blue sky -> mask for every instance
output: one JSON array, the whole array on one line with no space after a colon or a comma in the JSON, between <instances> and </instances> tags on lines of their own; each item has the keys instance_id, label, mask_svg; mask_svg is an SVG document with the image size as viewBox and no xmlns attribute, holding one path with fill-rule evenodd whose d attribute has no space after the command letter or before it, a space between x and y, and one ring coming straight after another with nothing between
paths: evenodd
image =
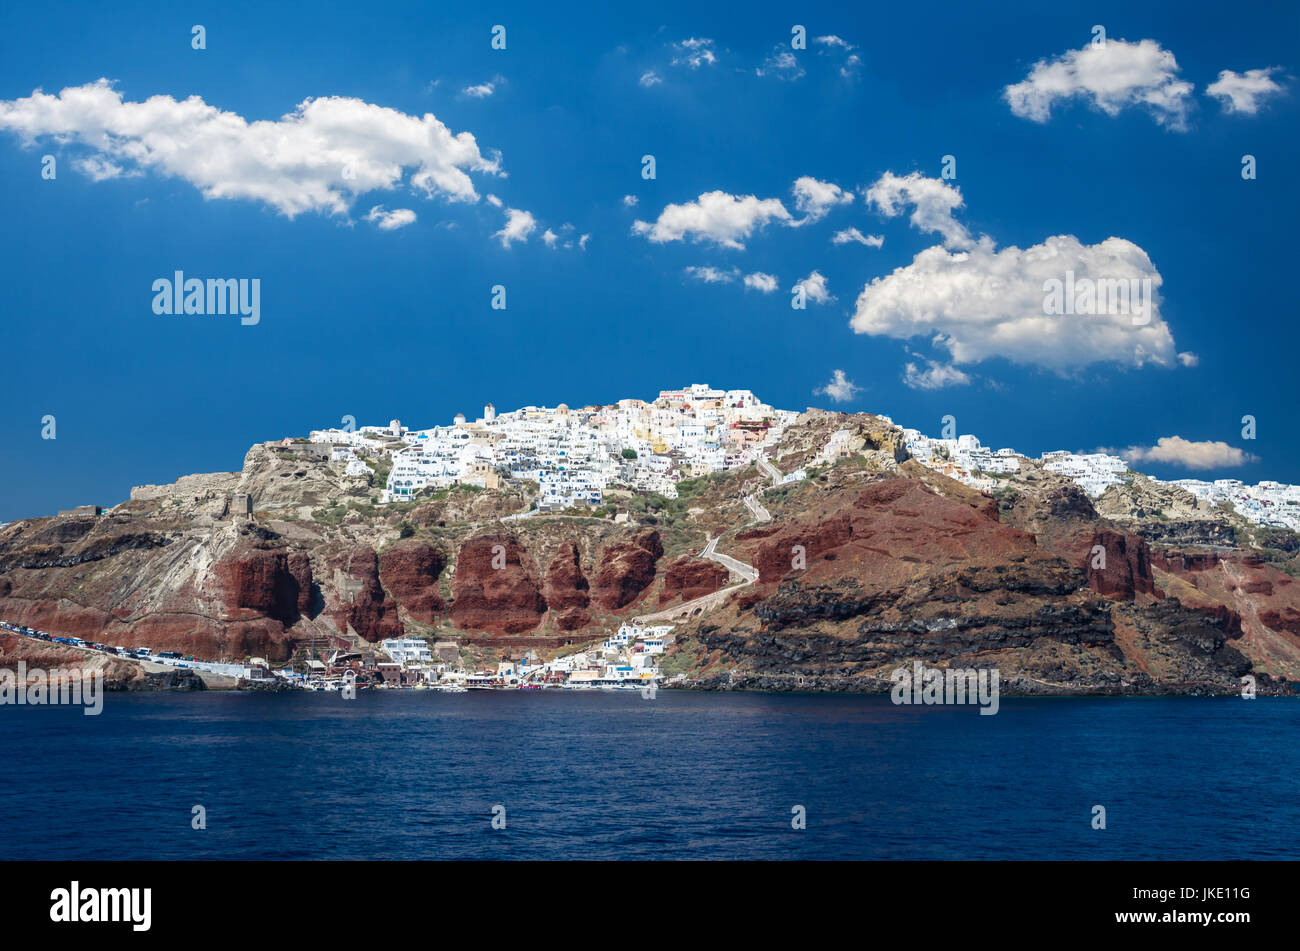
<instances>
[{"instance_id":1,"label":"blue sky","mask_svg":"<svg viewBox=\"0 0 1300 951\"><path fill-rule=\"evenodd\" d=\"M620 8L497 4L486 13L355 6L320 13L314 6L9 6L0 16L0 173L7 393L0 419L6 462L0 520L125 499L132 485L237 468L250 444L338 424L342 417L427 427L483 406L607 402L695 382L752 389L774 405L880 412L935 435L945 414L990 445L1036 454L1048 449L1147 448L1173 436L1187 441L1138 465L1154 475L1300 482L1292 393L1299 336L1284 225L1300 212L1294 53L1300 10L1241 2L1228 17L1209 4L998 4L995 13L954 2L845 12L838 4L758 5L745 17L692 2ZM1158 274L1158 315L1140 334L1084 317L1077 339L1020 312L1042 274L1023 254L1065 235L1091 274ZM261 321L153 313L153 282L179 269L191 277L260 279ZM319 170L323 155L354 155L380 185L359 194ZM248 136L248 123L281 121L309 98L337 109L319 120ZM431 120L458 136L407 162L409 133ZM832 299L793 310L791 286L817 272ZM820 209L791 190L801 178L836 185L840 202ZM1017 302L971 300L985 265ZM508 209L530 213L535 227L520 240L502 240ZM373 207L414 212L413 223L383 229ZM1095 23L1105 26L1108 46L1088 56ZM771 293L744 284L752 273L776 277ZM880 247L831 238L853 227ZM791 50L792 25L806 26L807 50ZM507 309L490 308L491 287L506 286ZM205 26L206 50L191 49L191 25ZM838 369L855 388L822 392ZM1244 414L1257 417L1257 439L1241 439ZM491 49L493 25L506 26L506 49ZM936 229L912 223L917 211L940 215ZM1257 178L1242 180L1244 154L1255 155ZM56 178L41 178L43 155L56 156ZM57 439L41 439L44 416L56 417ZM655 156L656 179L641 178L644 154ZM925 253L937 269L926 279L915 259ZM955 178L942 178L944 155L955 157ZM724 193L710 215L700 196Z\"/></svg>"}]
</instances>

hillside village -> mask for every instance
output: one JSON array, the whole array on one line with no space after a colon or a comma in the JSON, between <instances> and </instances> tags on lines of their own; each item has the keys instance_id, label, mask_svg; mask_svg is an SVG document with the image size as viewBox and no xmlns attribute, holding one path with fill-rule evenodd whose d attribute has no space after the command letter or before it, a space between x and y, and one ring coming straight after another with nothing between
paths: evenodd
<instances>
[{"instance_id":1,"label":"hillside village","mask_svg":"<svg viewBox=\"0 0 1300 951\"><path fill-rule=\"evenodd\" d=\"M768 460L800 413L771 407L749 390L719 390L702 383L661 392L652 400L624 399L607 406L527 407L499 414L490 403L473 422L459 413L450 425L412 430L394 418L388 425L311 431L309 442L329 447L331 461L345 466L347 476L370 473L365 459L386 458L391 465L378 504L408 501L458 484L497 489L506 479L537 483L536 513L557 512L573 508L600 508L610 486L675 498L679 481L740 468ZM1018 471L1025 456L1013 448L988 449L971 433L941 439L902 427L907 452L920 463L980 491L993 491L1000 476ZM1253 486L1231 479L1207 481L1184 479L1165 483L1188 491L1210 507L1226 505L1252 524L1300 531L1300 486L1265 481ZM1094 498L1134 477L1127 461L1113 454L1048 450L1037 458L1045 470L1066 476ZM833 432L816 461L832 461L855 453L850 429ZM885 424L895 425L889 416L877 415Z\"/></svg>"}]
</instances>

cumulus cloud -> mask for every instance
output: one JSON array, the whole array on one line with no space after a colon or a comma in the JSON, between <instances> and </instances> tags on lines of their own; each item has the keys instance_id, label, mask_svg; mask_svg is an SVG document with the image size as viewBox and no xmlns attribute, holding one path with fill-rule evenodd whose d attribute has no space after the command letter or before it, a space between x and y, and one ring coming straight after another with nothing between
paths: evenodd
<instances>
[{"instance_id":1,"label":"cumulus cloud","mask_svg":"<svg viewBox=\"0 0 1300 951\"><path fill-rule=\"evenodd\" d=\"M1154 447L1131 447L1119 453L1129 464L1160 463L1180 466L1191 469L1209 469L1237 467L1259 460L1256 457L1224 442L1216 441L1190 441L1180 436L1160 437Z\"/></svg>"},{"instance_id":2,"label":"cumulus cloud","mask_svg":"<svg viewBox=\"0 0 1300 951\"><path fill-rule=\"evenodd\" d=\"M1182 352L1177 354L1177 358L1180 364L1185 367L1195 367L1199 365L1199 356L1191 352Z\"/></svg>"},{"instance_id":3,"label":"cumulus cloud","mask_svg":"<svg viewBox=\"0 0 1300 951\"><path fill-rule=\"evenodd\" d=\"M648 70L643 72L639 79L639 85L648 88L658 84L662 83L662 80L654 70Z\"/></svg>"},{"instance_id":4,"label":"cumulus cloud","mask_svg":"<svg viewBox=\"0 0 1300 951\"><path fill-rule=\"evenodd\" d=\"M682 65L694 70L702 66L715 64L717 60L714 50L714 43L712 39L692 37L673 44L674 54L671 65Z\"/></svg>"},{"instance_id":5,"label":"cumulus cloud","mask_svg":"<svg viewBox=\"0 0 1300 951\"><path fill-rule=\"evenodd\" d=\"M926 360L926 369L920 369L916 363L910 362L905 365L904 384L914 389L933 390L956 385L964 385L970 383L970 377L963 371L953 366L940 364L932 360Z\"/></svg>"},{"instance_id":6,"label":"cumulus cloud","mask_svg":"<svg viewBox=\"0 0 1300 951\"><path fill-rule=\"evenodd\" d=\"M1004 97L1015 115L1041 123L1049 119L1053 105L1076 98L1088 101L1107 115L1115 116L1125 107L1140 106L1149 110L1159 124L1176 129L1185 129L1193 85L1178 78L1179 68L1173 54L1154 40L1145 39L1133 44L1121 39L1108 39L1100 45L1091 44L1080 50L1072 50L1054 59L1037 61L1024 81L1005 87Z\"/></svg>"},{"instance_id":7,"label":"cumulus cloud","mask_svg":"<svg viewBox=\"0 0 1300 951\"><path fill-rule=\"evenodd\" d=\"M96 182L122 177L135 177L143 174L137 168L129 172L119 164L98 155L92 155L74 159L71 164L76 170L86 175Z\"/></svg>"},{"instance_id":8,"label":"cumulus cloud","mask_svg":"<svg viewBox=\"0 0 1300 951\"><path fill-rule=\"evenodd\" d=\"M1280 66L1269 68L1253 69L1240 73L1225 69L1220 72L1217 80L1206 88L1207 94L1220 100L1225 112L1252 115L1257 114L1263 99L1282 92L1282 86L1271 77L1280 70Z\"/></svg>"},{"instance_id":9,"label":"cumulus cloud","mask_svg":"<svg viewBox=\"0 0 1300 951\"><path fill-rule=\"evenodd\" d=\"M637 205L639 200L637 196L628 194L623 197L622 202L625 207L633 207Z\"/></svg>"},{"instance_id":10,"label":"cumulus cloud","mask_svg":"<svg viewBox=\"0 0 1300 951\"><path fill-rule=\"evenodd\" d=\"M775 275L762 272L755 272L745 276L743 280L744 285L748 288L755 289L765 294L773 292L778 288L778 282Z\"/></svg>"},{"instance_id":11,"label":"cumulus cloud","mask_svg":"<svg viewBox=\"0 0 1300 951\"><path fill-rule=\"evenodd\" d=\"M829 292L826 278L816 270L813 270L808 277L796 282L792 289L792 293L802 289L805 299L820 304L827 303L835 299Z\"/></svg>"},{"instance_id":12,"label":"cumulus cloud","mask_svg":"<svg viewBox=\"0 0 1300 951\"><path fill-rule=\"evenodd\" d=\"M542 240L547 247L554 249L560 240L558 235L548 227L542 235Z\"/></svg>"},{"instance_id":13,"label":"cumulus cloud","mask_svg":"<svg viewBox=\"0 0 1300 951\"><path fill-rule=\"evenodd\" d=\"M789 49L777 46L761 67L755 68L756 76L773 76L781 80L793 81L801 78L805 75L805 71L799 64L797 59Z\"/></svg>"},{"instance_id":14,"label":"cumulus cloud","mask_svg":"<svg viewBox=\"0 0 1300 951\"><path fill-rule=\"evenodd\" d=\"M462 94L470 98L485 98L493 95L495 88L495 82L487 82L466 87L462 90Z\"/></svg>"},{"instance_id":15,"label":"cumulus cloud","mask_svg":"<svg viewBox=\"0 0 1300 951\"><path fill-rule=\"evenodd\" d=\"M732 283L739 274L738 269L720 270L711 266L688 266L683 270L690 278L706 283Z\"/></svg>"},{"instance_id":16,"label":"cumulus cloud","mask_svg":"<svg viewBox=\"0 0 1300 951\"><path fill-rule=\"evenodd\" d=\"M737 196L718 190L699 195L696 201L666 206L655 222L635 221L632 228L633 234L644 235L652 243L665 243L689 238L698 242L704 241L735 249L744 249L744 240L772 220L788 223L793 218L779 199L759 199L753 195Z\"/></svg>"},{"instance_id":17,"label":"cumulus cloud","mask_svg":"<svg viewBox=\"0 0 1300 951\"><path fill-rule=\"evenodd\" d=\"M913 262L867 284L858 297L851 323L854 332L903 339L922 337L948 352L954 364L970 364L998 357L1063 373L1092 363L1109 362L1125 366L1172 365L1176 359L1174 339L1160 312L1159 288L1163 280L1144 250L1131 242L1114 236L1090 246L1071 235L1058 235L1026 249L1010 246L998 251L988 237L967 251L954 252L937 245L918 253ZM1063 280L1072 271L1074 281L1150 281L1150 292L1142 322L1130 314L1064 316L1048 312L1046 290L1050 282Z\"/></svg>"},{"instance_id":18,"label":"cumulus cloud","mask_svg":"<svg viewBox=\"0 0 1300 951\"><path fill-rule=\"evenodd\" d=\"M807 216L799 224L815 222L826 216L831 209L837 205L853 203L854 194L830 182L823 182L809 176L802 176L795 181L792 187L792 191L795 197L795 209Z\"/></svg>"},{"instance_id":19,"label":"cumulus cloud","mask_svg":"<svg viewBox=\"0 0 1300 951\"><path fill-rule=\"evenodd\" d=\"M844 371L840 369L835 369L832 378L825 386L817 388L813 391L815 395L825 395L835 402L846 402L851 400L862 388L848 380Z\"/></svg>"},{"instance_id":20,"label":"cumulus cloud","mask_svg":"<svg viewBox=\"0 0 1300 951\"><path fill-rule=\"evenodd\" d=\"M356 196L372 190L392 190L405 183L418 192L459 202L475 202L478 196L469 173L501 174L498 158L485 156L470 132L453 133L431 113L418 117L348 97L309 98L278 120L248 120L234 112L220 110L194 95L182 101L163 95L140 102L125 101L109 80L102 79L52 95L37 90L29 97L0 102L0 128L14 132L29 146L45 138L90 149L98 158L126 171L144 170L187 180L208 199L245 199L263 202L290 218L311 211L345 215Z\"/></svg>"},{"instance_id":21,"label":"cumulus cloud","mask_svg":"<svg viewBox=\"0 0 1300 951\"><path fill-rule=\"evenodd\" d=\"M858 54L850 52L857 47L836 35L826 35L814 38L813 42L823 47L820 54L825 55L829 54L835 57L843 57L839 71L840 76L847 79L854 76L861 64L861 60Z\"/></svg>"},{"instance_id":22,"label":"cumulus cloud","mask_svg":"<svg viewBox=\"0 0 1300 951\"><path fill-rule=\"evenodd\" d=\"M513 242L526 242L529 235L535 231L537 224L535 217L527 211L507 207L506 212L507 218L506 223L502 230L493 234L492 237L499 238L503 247L509 249Z\"/></svg>"},{"instance_id":23,"label":"cumulus cloud","mask_svg":"<svg viewBox=\"0 0 1300 951\"><path fill-rule=\"evenodd\" d=\"M883 245L884 237L877 235L864 235L855 226L835 232L831 240L832 244L839 245L850 243L858 243L870 247L879 248Z\"/></svg>"},{"instance_id":24,"label":"cumulus cloud","mask_svg":"<svg viewBox=\"0 0 1300 951\"><path fill-rule=\"evenodd\" d=\"M864 192L864 199L868 206L874 205L879 212L887 217L895 217L908 206L914 208L909 222L921 231L940 234L948 248L969 247L973 242L967 229L953 217L954 211L964 205L959 188L944 181L926 177L916 171L904 177L887 171Z\"/></svg>"},{"instance_id":25,"label":"cumulus cloud","mask_svg":"<svg viewBox=\"0 0 1300 951\"><path fill-rule=\"evenodd\" d=\"M381 205L374 205L365 217L366 221L374 222L380 230L395 230L415 222L417 217L414 211L410 209L395 209L389 212Z\"/></svg>"}]
</instances>

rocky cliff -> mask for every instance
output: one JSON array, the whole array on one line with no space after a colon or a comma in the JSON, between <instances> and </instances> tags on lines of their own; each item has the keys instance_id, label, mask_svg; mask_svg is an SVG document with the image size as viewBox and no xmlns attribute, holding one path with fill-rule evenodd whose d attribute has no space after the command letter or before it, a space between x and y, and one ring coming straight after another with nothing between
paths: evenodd
<instances>
[{"instance_id":1,"label":"rocky cliff","mask_svg":"<svg viewBox=\"0 0 1300 951\"><path fill-rule=\"evenodd\" d=\"M1264 548L1228 513L1206 510L1185 494L1137 480L1094 501L1072 483L1029 462L986 495L908 460L899 431L876 417L808 411L790 428L773 456L781 471L807 470L808 479L776 488L756 466L691 481L672 502L611 492L607 517L542 516L502 522L529 505L526 484L485 491L462 486L418 502L376 507L377 477L351 477L298 441L253 446L239 472L184 477L170 486L145 486L104 515L25 519L0 528L0 619L108 643L176 650L212 659L258 656L281 662L314 641L365 643L404 633L512 650L530 644L543 652L602 639L627 618L686 605L663 669L702 686L879 690L902 662L999 668L1004 689L1029 693L1232 691L1246 672L1269 684L1300 679L1300 588L1290 575L1300 541L1271 533ZM700 552L716 537L719 551L757 569L753 585ZM757 496L773 518L757 524L742 499ZM830 434L847 431L832 459L824 452ZM694 600L729 590L692 613Z\"/></svg>"}]
</instances>

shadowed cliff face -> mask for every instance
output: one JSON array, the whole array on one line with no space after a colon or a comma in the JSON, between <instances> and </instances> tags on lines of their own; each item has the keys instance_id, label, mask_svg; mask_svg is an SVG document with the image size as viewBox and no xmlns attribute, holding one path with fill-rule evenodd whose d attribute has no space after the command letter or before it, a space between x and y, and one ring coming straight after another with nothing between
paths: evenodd
<instances>
[{"instance_id":1,"label":"shadowed cliff face","mask_svg":"<svg viewBox=\"0 0 1300 951\"><path fill-rule=\"evenodd\" d=\"M720 536L718 551L756 567L759 579L682 625L666 667L702 682L784 688L881 689L894 667L916 658L932 665L997 666L1005 689L1022 692L1139 692L1235 689L1240 671L1300 680L1300 584L1250 550L1152 541L1165 538L1217 541L1239 529L1221 512L1204 512L1159 485L1142 483L1094 501L1065 479L1031 464L999 486L996 500L909 461L893 429L873 418L810 412L773 456L781 472L811 465L809 479L777 488L754 466L703 480L672 509L634 514L629 525L593 518L536 517L514 524L497 520L527 507L526 489L460 490L401 509L374 508L366 476L349 478L295 446L254 447L242 472L185 477L171 486L151 486L105 516L28 519L0 528L0 618L60 634L215 658L262 656L281 662L307 641L354 632L364 642L408 634L558 643L600 641L623 620L710 594L738 580L724 566L699 556L709 539ZM830 432L850 431L858 455L832 467L816 463ZM774 520L756 525L742 500L757 495ZM255 512L236 516L231 493L247 493Z\"/></svg>"},{"instance_id":2,"label":"shadowed cliff face","mask_svg":"<svg viewBox=\"0 0 1300 951\"><path fill-rule=\"evenodd\" d=\"M345 631L350 627L365 640L372 641L401 636L404 629L399 619L397 602L389 598L380 582L377 555L371 547L361 547L334 561L334 567L348 577L359 583L360 587L347 599L342 600L332 613L339 630Z\"/></svg>"},{"instance_id":3,"label":"shadowed cliff face","mask_svg":"<svg viewBox=\"0 0 1300 951\"><path fill-rule=\"evenodd\" d=\"M500 533L472 538L462 546L458 555L453 585L452 617L459 626L471 630L503 634L518 634L536 629L548 607L535 581L522 561L523 548L515 538Z\"/></svg>"},{"instance_id":4,"label":"shadowed cliff face","mask_svg":"<svg viewBox=\"0 0 1300 951\"><path fill-rule=\"evenodd\" d=\"M411 619L427 624L433 624L447 611L448 606L439 593L439 579L446 565L446 559L440 551L427 543L413 540L399 542L384 549L379 558L379 578L383 588L387 590Z\"/></svg>"},{"instance_id":5,"label":"shadowed cliff face","mask_svg":"<svg viewBox=\"0 0 1300 951\"><path fill-rule=\"evenodd\" d=\"M729 581L730 573L725 567L714 562L688 556L682 556L666 564L663 574L663 585L659 593L658 604L663 605L679 600L685 602L713 593L725 587Z\"/></svg>"},{"instance_id":6,"label":"shadowed cliff face","mask_svg":"<svg viewBox=\"0 0 1300 951\"><path fill-rule=\"evenodd\" d=\"M603 550L600 570L596 580L594 598L601 607L611 610L622 608L636 601L655 579L657 562L664 552L658 531L650 530L637 535L627 542L610 544Z\"/></svg>"}]
</instances>

